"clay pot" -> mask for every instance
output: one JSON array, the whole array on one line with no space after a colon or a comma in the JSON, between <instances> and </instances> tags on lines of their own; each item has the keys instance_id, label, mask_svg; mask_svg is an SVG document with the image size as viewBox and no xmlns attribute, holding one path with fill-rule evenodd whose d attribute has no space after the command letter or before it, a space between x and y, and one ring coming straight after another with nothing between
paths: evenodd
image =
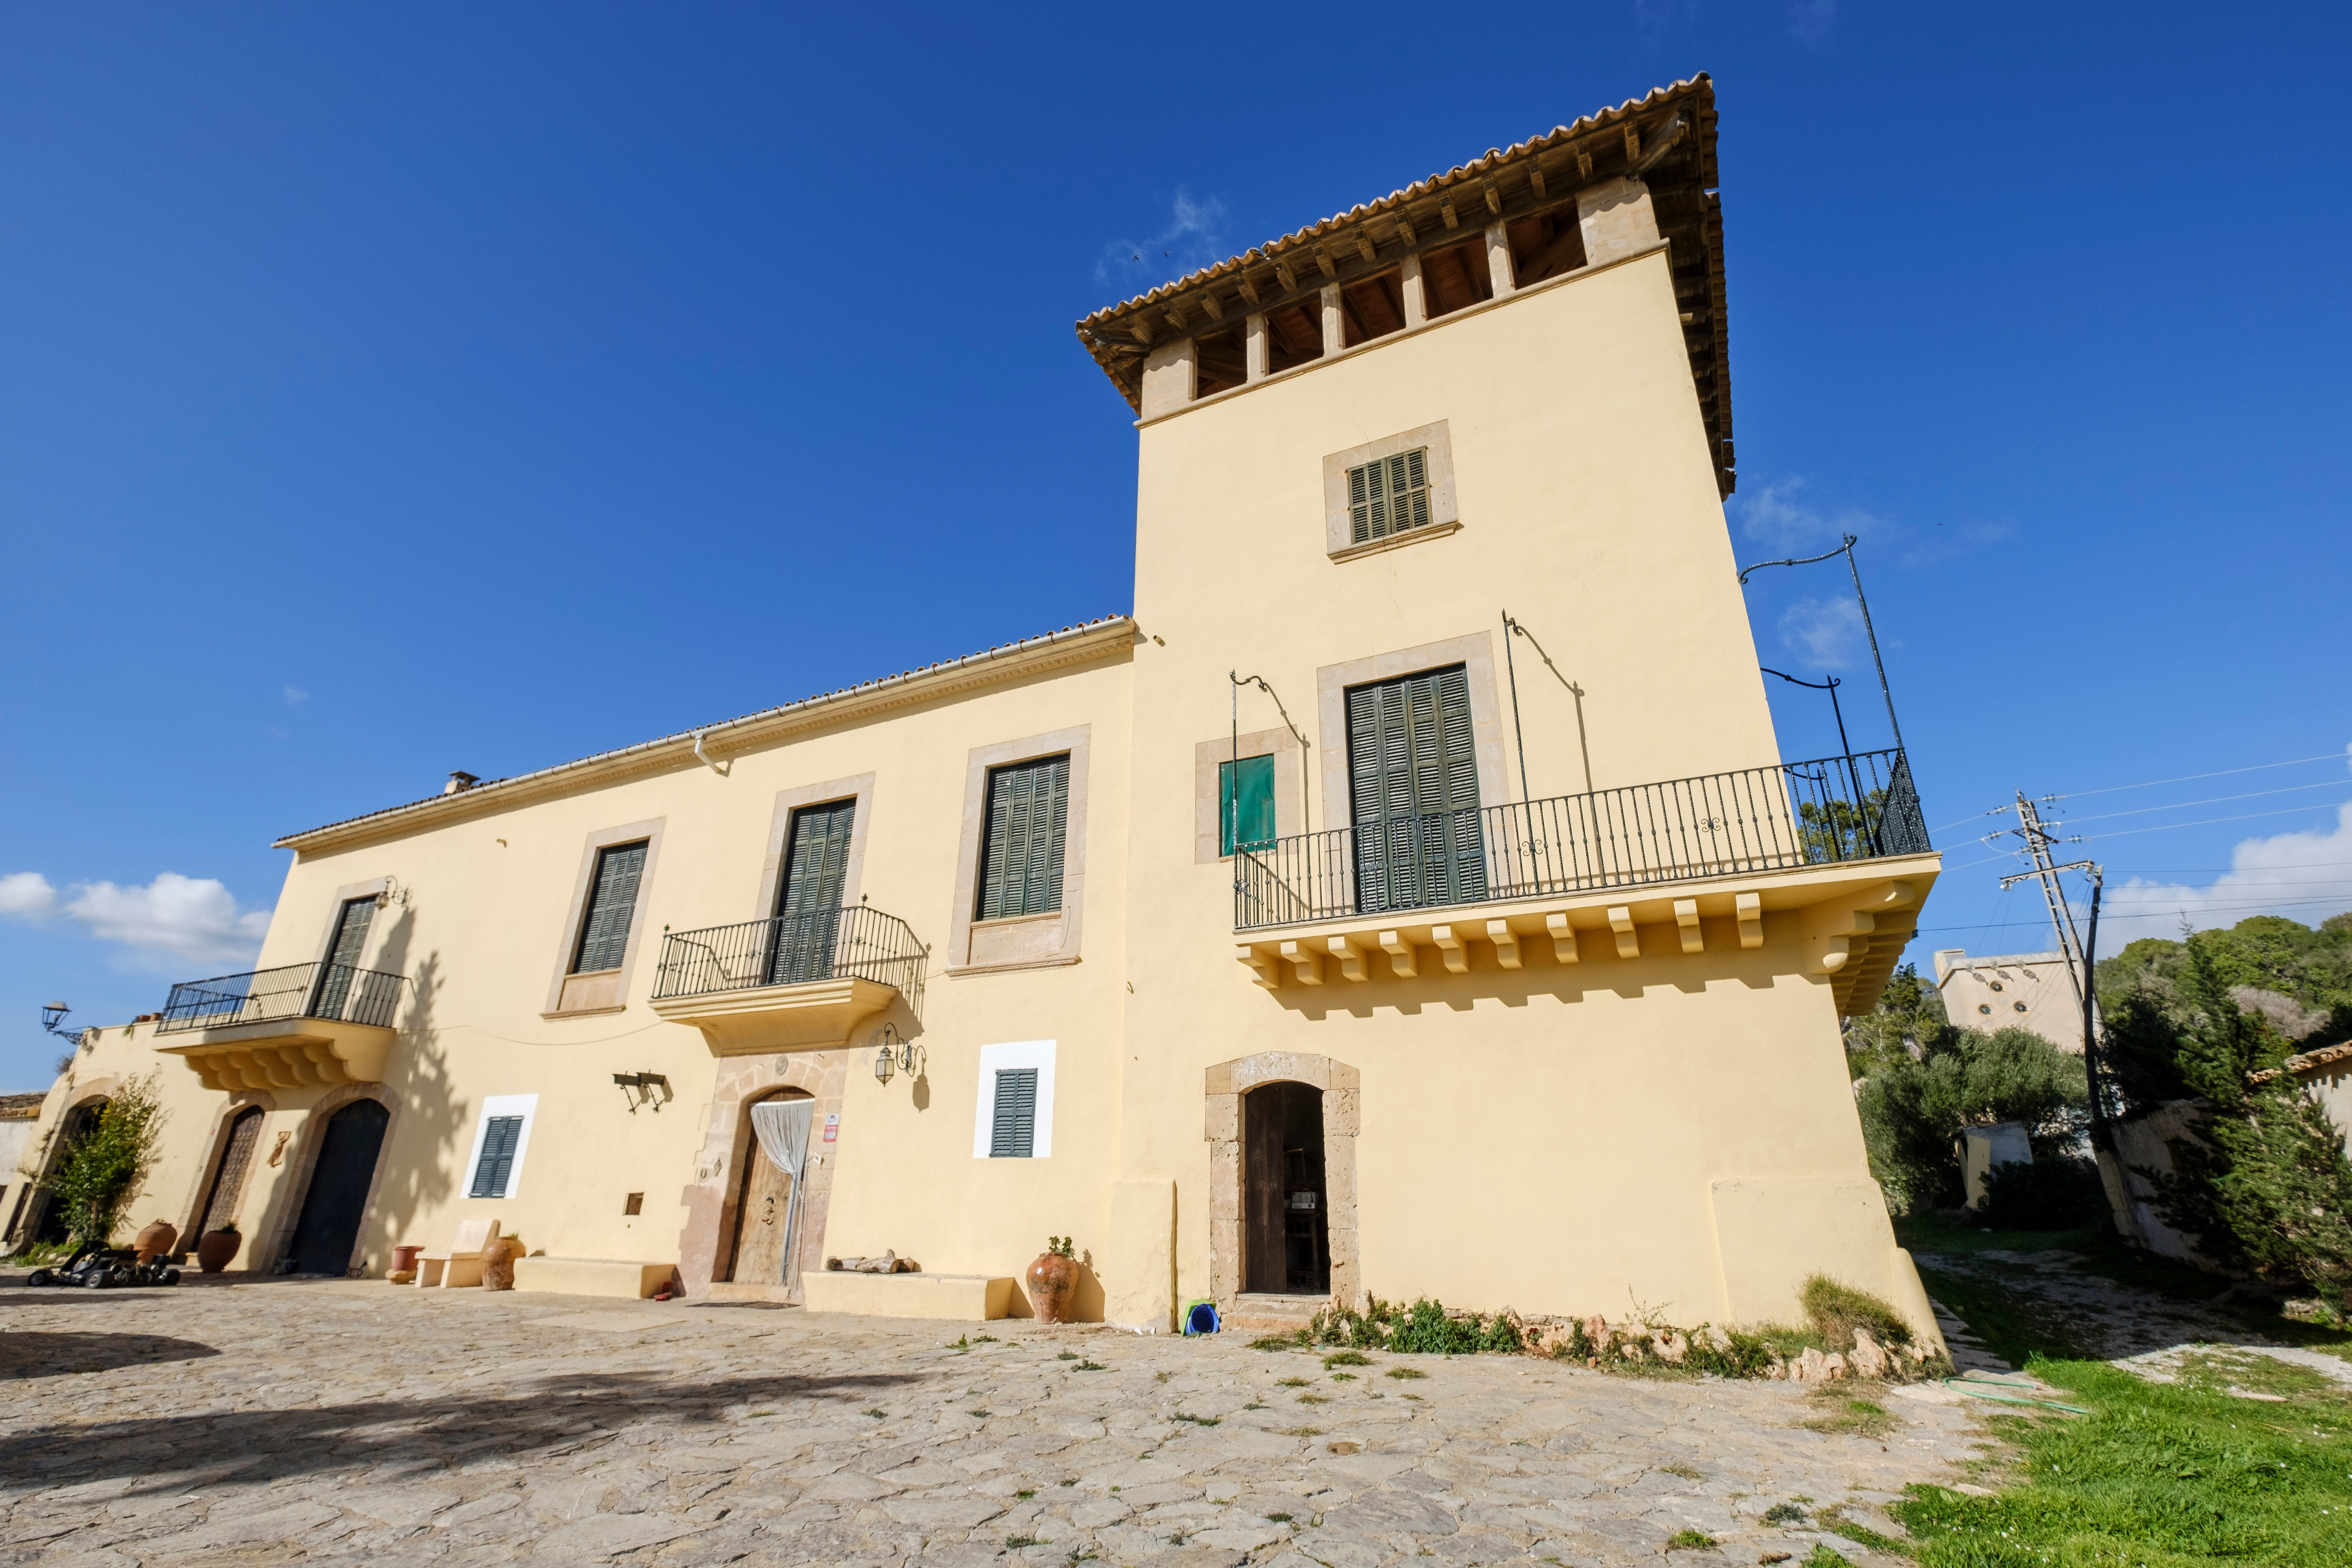
<instances>
[{"instance_id":1,"label":"clay pot","mask_svg":"<svg viewBox=\"0 0 2352 1568\"><path fill-rule=\"evenodd\" d=\"M1078 1267L1074 1259L1049 1252L1039 1256L1029 1267L1026 1276L1027 1289L1036 1318L1045 1323L1067 1323L1078 1280Z\"/></svg>"},{"instance_id":2,"label":"clay pot","mask_svg":"<svg viewBox=\"0 0 2352 1568\"><path fill-rule=\"evenodd\" d=\"M200 1236L197 1247L197 1258L202 1273L212 1274L221 1272L234 1258L242 1245L243 1237L240 1232L217 1230Z\"/></svg>"},{"instance_id":3,"label":"clay pot","mask_svg":"<svg viewBox=\"0 0 2352 1568\"><path fill-rule=\"evenodd\" d=\"M483 1267L479 1286L488 1291L511 1290L514 1287L514 1260L524 1255L520 1240L509 1237L501 1237L488 1244L482 1254Z\"/></svg>"},{"instance_id":4,"label":"clay pot","mask_svg":"<svg viewBox=\"0 0 2352 1568\"><path fill-rule=\"evenodd\" d=\"M413 1277L417 1266L418 1258L424 1249L423 1245L404 1245L393 1247L392 1271L395 1274L406 1273Z\"/></svg>"},{"instance_id":5,"label":"clay pot","mask_svg":"<svg viewBox=\"0 0 2352 1568\"><path fill-rule=\"evenodd\" d=\"M177 1227L159 1218L138 1233L134 1244L139 1262L142 1267L152 1262L156 1257L172 1252L177 1245L178 1234Z\"/></svg>"}]
</instances>

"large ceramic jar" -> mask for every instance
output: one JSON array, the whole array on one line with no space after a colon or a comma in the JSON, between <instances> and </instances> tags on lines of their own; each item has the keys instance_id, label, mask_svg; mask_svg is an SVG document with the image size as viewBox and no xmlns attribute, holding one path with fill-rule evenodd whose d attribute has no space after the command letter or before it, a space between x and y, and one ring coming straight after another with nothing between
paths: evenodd
<instances>
[{"instance_id":1,"label":"large ceramic jar","mask_svg":"<svg viewBox=\"0 0 2352 1568\"><path fill-rule=\"evenodd\" d=\"M206 1233L200 1237L197 1247L197 1258L202 1272L209 1274L221 1272L235 1257L243 1242L241 1233L224 1229Z\"/></svg>"},{"instance_id":2,"label":"large ceramic jar","mask_svg":"<svg viewBox=\"0 0 2352 1568\"><path fill-rule=\"evenodd\" d=\"M178 1238L177 1227L159 1218L139 1232L134 1244L139 1261L142 1266L151 1263L156 1257L170 1253L175 1248Z\"/></svg>"},{"instance_id":3,"label":"large ceramic jar","mask_svg":"<svg viewBox=\"0 0 2352 1568\"><path fill-rule=\"evenodd\" d=\"M1049 1251L1039 1256L1028 1268L1026 1278L1027 1289L1036 1318L1045 1323L1067 1323L1078 1279L1078 1266L1073 1258Z\"/></svg>"}]
</instances>

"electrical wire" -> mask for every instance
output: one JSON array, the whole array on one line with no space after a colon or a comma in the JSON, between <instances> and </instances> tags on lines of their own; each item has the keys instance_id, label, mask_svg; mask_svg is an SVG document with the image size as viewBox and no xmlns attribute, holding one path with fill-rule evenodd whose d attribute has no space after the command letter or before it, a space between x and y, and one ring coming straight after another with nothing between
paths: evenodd
<instances>
[{"instance_id":1,"label":"electrical wire","mask_svg":"<svg viewBox=\"0 0 2352 1568\"><path fill-rule=\"evenodd\" d=\"M2258 764L2168 779L2072 792L2059 798L2071 798L2196 780L2323 761L2344 760L2347 752L2339 751L2321 755L2263 764Z\"/></svg>"},{"instance_id":2,"label":"electrical wire","mask_svg":"<svg viewBox=\"0 0 2352 1568\"><path fill-rule=\"evenodd\" d=\"M2342 788L2347 781L2332 779L2313 784L2256 792L2190 802L2172 803L2164 806L2129 809L2126 811L2068 818L2061 826L2071 826L2075 823L2109 819L2122 816L2143 815L2176 809L2186 809L2211 804L2219 804L2318 788Z\"/></svg>"},{"instance_id":3,"label":"electrical wire","mask_svg":"<svg viewBox=\"0 0 2352 1568\"><path fill-rule=\"evenodd\" d=\"M2254 819L2310 810L2312 806L2284 808L2214 819L2208 819L2136 829L2130 829L2084 836L2086 839L2094 840L2196 826Z\"/></svg>"}]
</instances>

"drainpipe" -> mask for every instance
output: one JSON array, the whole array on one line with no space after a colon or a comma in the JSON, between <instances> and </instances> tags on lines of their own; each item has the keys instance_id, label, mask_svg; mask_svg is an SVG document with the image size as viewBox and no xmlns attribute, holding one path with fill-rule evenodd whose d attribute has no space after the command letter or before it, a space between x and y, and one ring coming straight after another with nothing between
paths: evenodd
<instances>
[{"instance_id":1,"label":"drainpipe","mask_svg":"<svg viewBox=\"0 0 2352 1568\"><path fill-rule=\"evenodd\" d=\"M705 731L698 730L693 732L695 756L714 773L725 777L725 771L717 761L709 756L704 748L704 739Z\"/></svg>"}]
</instances>

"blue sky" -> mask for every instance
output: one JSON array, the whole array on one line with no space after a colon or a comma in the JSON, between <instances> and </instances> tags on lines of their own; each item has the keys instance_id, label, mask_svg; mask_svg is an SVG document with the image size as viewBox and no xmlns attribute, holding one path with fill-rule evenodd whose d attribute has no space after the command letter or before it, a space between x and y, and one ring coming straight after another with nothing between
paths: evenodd
<instances>
[{"instance_id":1,"label":"blue sky","mask_svg":"<svg viewBox=\"0 0 2352 1568\"><path fill-rule=\"evenodd\" d=\"M2340 6L1893 6L1847 0L1635 0L1606 5L1297 11L1243 27L1146 12L533 6L10 8L0 27L0 534L10 594L0 654L0 1088L39 1087L55 1054L36 1009L63 996L87 1024L156 1007L169 982L242 967L283 875L273 836L433 792L447 770L509 774L1129 606L1134 432L1069 330L1090 309L1428 174L1701 69L1718 85L1740 489L1729 515L1741 560L1818 552L1852 529L1931 823L1948 858L1918 946L2042 947L2031 891L2001 896L1984 812L2024 787L2095 839L2134 934L2273 909L2313 921L2352 905L2352 719L2344 698L2347 97L2328 69L2348 43ZM1748 596L1763 660L1810 679L1840 672L1857 744L1884 744L1885 726L1835 564L1760 574ZM1774 690L1787 754L1835 749L1819 692Z\"/></svg>"}]
</instances>

